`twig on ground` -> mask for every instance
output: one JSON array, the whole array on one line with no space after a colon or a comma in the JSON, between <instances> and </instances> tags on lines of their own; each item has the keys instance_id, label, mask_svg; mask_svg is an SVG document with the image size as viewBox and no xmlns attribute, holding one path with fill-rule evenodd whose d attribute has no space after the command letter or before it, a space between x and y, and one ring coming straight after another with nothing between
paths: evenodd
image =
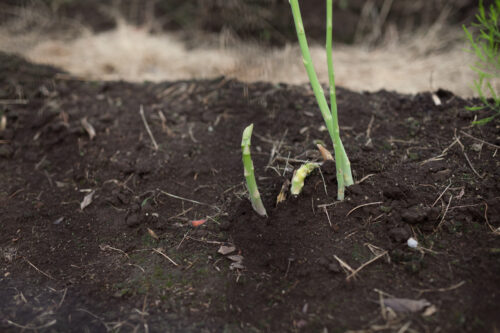
<instances>
[{"instance_id":1,"label":"twig on ground","mask_svg":"<svg viewBox=\"0 0 500 333\"><path fill-rule=\"evenodd\" d=\"M449 211L451 211L457 209L463 208L474 207L481 205L481 203L477 204L475 204L463 205L451 207L450 206Z\"/></svg>"},{"instance_id":2,"label":"twig on ground","mask_svg":"<svg viewBox=\"0 0 500 333\"><path fill-rule=\"evenodd\" d=\"M99 320L102 325L106 328L106 331L110 331L109 327L108 326L104 321L104 319L87 310L82 308L78 308L77 311L84 312Z\"/></svg>"},{"instance_id":3,"label":"twig on ground","mask_svg":"<svg viewBox=\"0 0 500 333\"><path fill-rule=\"evenodd\" d=\"M318 168L318 169L320 173L320 175L322 179L324 190L327 197L328 195L327 188L325 180L323 174L321 170L321 167Z\"/></svg>"},{"instance_id":4,"label":"twig on ground","mask_svg":"<svg viewBox=\"0 0 500 333\"><path fill-rule=\"evenodd\" d=\"M451 202L453 197L453 195L450 195L450 198L447 205L440 222L437 227L437 229L440 229L441 225L443 224L444 220L449 208Z\"/></svg>"},{"instance_id":5,"label":"twig on ground","mask_svg":"<svg viewBox=\"0 0 500 333\"><path fill-rule=\"evenodd\" d=\"M217 210L217 211L221 211L221 209L219 207L209 204L193 200L185 198L171 194L162 190L159 192L170 197L184 201L189 202L200 205L208 206L213 208Z\"/></svg>"},{"instance_id":6,"label":"twig on ground","mask_svg":"<svg viewBox=\"0 0 500 333\"><path fill-rule=\"evenodd\" d=\"M326 207L335 206L340 203L340 201L336 201L328 204L323 204L317 205L318 208L322 208Z\"/></svg>"},{"instance_id":7,"label":"twig on ground","mask_svg":"<svg viewBox=\"0 0 500 333\"><path fill-rule=\"evenodd\" d=\"M161 255L173 264L173 265L178 266L179 266L179 265L163 252L159 249L152 248L152 252L153 251Z\"/></svg>"},{"instance_id":8,"label":"twig on ground","mask_svg":"<svg viewBox=\"0 0 500 333\"><path fill-rule=\"evenodd\" d=\"M462 130L460 132L466 136L477 141L489 146L493 148L500 149L500 146L490 143L481 139L477 138L466 132Z\"/></svg>"},{"instance_id":9,"label":"twig on ground","mask_svg":"<svg viewBox=\"0 0 500 333\"><path fill-rule=\"evenodd\" d=\"M18 324L9 320L6 320L7 323L18 328L20 328L24 330L33 330L37 331L52 326L57 323L57 320L54 319L43 325L39 326L26 326Z\"/></svg>"},{"instance_id":10,"label":"twig on ground","mask_svg":"<svg viewBox=\"0 0 500 333\"><path fill-rule=\"evenodd\" d=\"M172 216L168 218L167 217L167 221L177 218L184 215L193 209L195 207L191 207L187 209L182 211L182 212L176 215Z\"/></svg>"},{"instance_id":11,"label":"twig on ground","mask_svg":"<svg viewBox=\"0 0 500 333\"><path fill-rule=\"evenodd\" d=\"M182 239L178 245L177 245L176 249L179 250L180 247L183 242L186 238L190 231L189 229L184 235Z\"/></svg>"},{"instance_id":12,"label":"twig on ground","mask_svg":"<svg viewBox=\"0 0 500 333\"><path fill-rule=\"evenodd\" d=\"M272 148L270 154L269 161L268 159L267 167L270 167L274 162L274 158L277 154L279 157L279 153L282 146L285 138L287 134L288 130L287 128L285 131L285 132L282 137L279 141L272 141Z\"/></svg>"},{"instance_id":13,"label":"twig on ground","mask_svg":"<svg viewBox=\"0 0 500 333\"><path fill-rule=\"evenodd\" d=\"M24 258L25 261L36 270L40 273L49 278L53 280L55 280L52 276L47 273L46 273L38 268L28 260L29 259Z\"/></svg>"},{"instance_id":14,"label":"twig on ground","mask_svg":"<svg viewBox=\"0 0 500 333\"><path fill-rule=\"evenodd\" d=\"M190 123L188 127L188 133L191 139L194 143L198 143L198 140L194 137L193 130L195 124L194 123Z\"/></svg>"},{"instance_id":15,"label":"twig on ground","mask_svg":"<svg viewBox=\"0 0 500 333\"><path fill-rule=\"evenodd\" d=\"M99 246L102 251L109 250L107 249L117 251L123 254L127 259L131 259L130 258L126 252L120 249L112 247L113 246L105 245L101 245Z\"/></svg>"},{"instance_id":16,"label":"twig on ground","mask_svg":"<svg viewBox=\"0 0 500 333\"><path fill-rule=\"evenodd\" d=\"M63 295L60 301L57 306L57 309L59 309L62 305L65 299L68 289L69 288L65 288L64 291Z\"/></svg>"},{"instance_id":17,"label":"twig on ground","mask_svg":"<svg viewBox=\"0 0 500 333\"><path fill-rule=\"evenodd\" d=\"M345 262L336 255L334 255L334 257L339 263L344 270L348 271L352 274L355 270L351 267Z\"/></svg>"},{"instance_id":18,"label":"twig on ground","mask_svg":"<svg viewBox=\"0 0 500 333\"><path fill-rule=\"evenodd\" d=\"M455 138L456 140L459 144L461 148L462 152L463 153L465 158L473 172L480 178L483 179L484 177L482 176L477 172L465 151L465 147L464 146L460 140L458 136L457 137L455 132Z\"/></svg>"},{"instance_id":19,"label":"twig on ground","mask_svg":"<svg viewBox=\"0 0 500 333\"><path fill-rule=\"evenodd\" d=\"M356 184L360 184L369 178L375 175L376 174L369 174L365 176L358 181L357 180Z\"/></svg>"},{"instance_id":20,"label":"twig on ground","mask_svg":"<svg viewBox=\"0 0 500 333\"><path fill-rule=\"evenodd\" d=\"M140 114L147 132L148 134L149 135L154 147L154 150L158 151L158 145L153 135L147 122L146 118L144 114L143 106L141 104L140 109Z\"/></svg>"},{"instance_id":21,"label":"twig on ground","mask_svg":"<svg viewBox=\"0 0 500 333\"><path fill-rule=\"evenodd\" d=\"M500 228L499 226L496 230L489 222L489 220L487 215L488 207L487 203L484 203L485 207L485 211L484 214L485 220L488 226L493 233L493 234L498 235L500 235Z\"/></svg>"},{"instance_id":22,"label":"twig on ground","mask_svg":"<svg viewBox=\"0 0 500 333\"><path fill-rule=\"evenodd\" d=\"M327 217L330 227L333 227L332 222L331 222L329 214L326 208L327 207L323 207L323 209Z\"/></svg>"},{"instance_id":23,"label":"twig on ground","mask_svg":"<svg viewBox=\"0 0 500 333\"><path fill-rule=\"evenodd\" d=\"M286 157L287 158L280 156L276 156L274 159L274 161L290 162L295 163L301 163L301 164L305 163L309 163L311 161L305 160L292 158Z\"/></svg>"},{"instance_id":24,"label":"twig on ground","mask_svg":"<svg viewBox=\"0 0 500 333\"><path fill-rule=\"evenodd\" d=\"M430 162L443 160L447 153L458 141L456 137L455 136L455 140L446 148L442 151L440 155L436 156L421 162L420 163L421 166L425 164Z\"/></svg>"},{"instance_id":25,"label":"twig on ground","mask_svg":"<svg viewBox=\"0 0 500 333\"><path fill-rule=\"evenodd\" d=\"M438 197L432 205L431 207L434 207L441 198L450 187L452 184L451 185L451 181L450 179L450 183Z\"/></svg>"},{"instance_id":26,"label":"twig on ground","mask_svg":"<svg viewBox=\"0 0 500 333\"><path fill-rule=\"evenodd\" d=\"M374 120L374 115L372 115L368 125L367 128L365 136L366 138L365 146L368 146L371 142L371 132Z\"/></svg>"},{"instance_id":27,"label":"twig on ground","mask_svg":"<svg viewBox=\"0 0 500 333\"><path fill-rule=\"evenodd\" d=\"M188 236L185 238L209 244L213 244L218 245L225 244L224 242L216 241L211 241L202 239L198 239L190 236Z\"/></svg>"},{"instance_id":28,"label":"twig on ground","mask_svg":"<svg viewBox=\"0 0 500 333\"><path fill-rule=\"evenodd\" d=\"M145 273L145 269L139 265L135 264L128 263L127 265L136 267L140 269L143 273Z\"/></svg>"},{"instance_id":29,"label":"twig on ground","mask_svg":"<svg viewBox=\"0 0 500 333\"><path fill-rule=\"evenodd\" d=\"M451 291L460 287L466 283L466 281L461 281L461 282L446 288L428 289L416 289L419 293L418 297L419 297L423 294L429 292L442 292Z\"/></svg>"},{"instance_id":30,"label":"twig on ground","mask_svg":"<svg viewBox=\"0 0 500 333\"><path fill-rule=\"evenodd\" d=\"M378 202L375 202L367 203L357 206L350 210L346 215L346 217L347 217L356 210L363 207L368 206L380 204L384 203L381 201Z\"/></svg>"},{"instance_id":31,"label":"twig on ground","mask_svg":"<svg viewBox=\"0 0 500 333\"><path fill-rule=\"evenodd\" d=\"M385 251L364 263L351 273L346 279L348 282L351 278L355 278L356 274L358 273L364 268L370 264L374 262L384 256L389 252Z\"/></svg>"}]
</instances>

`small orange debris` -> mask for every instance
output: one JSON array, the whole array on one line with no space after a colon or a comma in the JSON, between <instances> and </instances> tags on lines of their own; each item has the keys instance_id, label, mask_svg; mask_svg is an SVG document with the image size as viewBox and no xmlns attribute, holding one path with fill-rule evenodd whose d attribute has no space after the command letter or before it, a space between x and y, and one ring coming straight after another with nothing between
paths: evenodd
<instances>
[{"instance_id":1,"label":"small orange debris","mask_svg":"<svg viewBox=\"0 0 500 333\"><path fill-rule=\"evenodd\" d=\"M208 220L206 219L202 219L200 220L195 220L190 222L191 226L196 227L198 227L205 223Z\"/></svg>"},{"instance_id":2,"label":"small orange debris","mask_svg":"<svg viewBox=\"0 0 500 333\"><path fill-rule=\"evenodd\" d=\"M317 147L320 152L322 156L324 161L329 160L333 160L333 156L332 155L323 145L319 144L317 144Z\"/></svg>"},{"instance_id":3,"label":"small orange debris","mask_svg":"<svg viewBox=\"0 0 500 333\"><path fill-rule=\"evenodd\" d=\"M147 230L150 236L155 239L157 240L160 238L157 235L152 229L148 228L147 229Z\"/></svg>"}]
</instances>

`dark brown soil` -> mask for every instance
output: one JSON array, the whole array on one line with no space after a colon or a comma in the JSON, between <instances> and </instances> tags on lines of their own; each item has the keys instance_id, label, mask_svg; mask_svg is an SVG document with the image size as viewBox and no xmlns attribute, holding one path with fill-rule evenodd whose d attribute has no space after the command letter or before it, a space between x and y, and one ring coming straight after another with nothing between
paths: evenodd
<instances>
[{"instance_id":1,"label":"dark brown soil","mask_svg":"<svg viewBox=\"0 0 500 333\"><path fill-rule=\"evenodd\" d=\"M436 106L430 93L411 96L384 91L360 94L339 88L338 95L342 135L358 183L349 188L344 202L335 201L336 185L334 169L330 162L307 178L303 194L276 206L275 201L285 179L290 179L296 160L319 159L313 141L330 142L314 98L307 86L248 84L222 78L216 80L134 84L122 82L82 82L49 67L35 66L15 56L0 54L0 112L7 115L7 129L0 133L0 331L13 332L37 328L39 332L133 332L331 332L386 327L385 332L406 326L418 332L493 332L499 329L500 243L493 230L500 227L499 142L500 133L498 121L479 127L469 126L475 114L463 109L473 103L440 89L437 93L443 104ZM257 217L246 197L239 144L244 126L255 123L252 151L260 188L270 217ZM426 315L420 311L383 319L379 291L398 297L431 302ZM217 252L221 244L234 245L244 268L230 268L231 260ZM356 269L381 253L371 246L387 252L349 278L337 258ZM139 113L142 104L159 149L155 152ZM82 118L95 127L96 135L92 141L82 126ZM405 244L410 236L417 238L421 248L412 250ZM81 210L82 200L93 191L93 201ZM207 218L207 222L195 229L189 222ZM28 104L13 104L13 100L26 100Z\"/></svg>"}]
</instances>

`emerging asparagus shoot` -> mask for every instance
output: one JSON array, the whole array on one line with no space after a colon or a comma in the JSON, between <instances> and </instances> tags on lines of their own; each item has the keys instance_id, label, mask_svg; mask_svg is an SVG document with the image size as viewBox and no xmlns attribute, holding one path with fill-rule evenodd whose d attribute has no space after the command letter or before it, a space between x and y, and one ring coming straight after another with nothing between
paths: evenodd
<instances>
[{"instance_id":1,"label":"emerging asparagus shoot","mask_svg":"<svg viewBox=\"0 0 500 333\"><path fill-rule=\"evenodd\" d=\"M301 15L298 0L290 0L291 7L299 43L303 57L303 61L315 96L330 136L334 146L338 188L338 200L344 200L345 186L353 185L353 180L349 160L346 153L340 138L337 110L332 54L332 0L327 0L327 57L330 87L331 111L329 107L322 88L317 77L309 50Z\"/></svg>"},{"instance_id":2,"label":"emerging asparagus shoot","mask_svg":"<svg viewBox=\"0 0 500 333\"><path fill-rule=\"evenodd\" d=\"M301 192L304 185L304 181L307 176L316 168L318 167L318 163L314 163L310 162L312 163L306 163L302 165L301 166L294 174L292 179L291 192L292 195L297 195Z\"/></svg>"},{"instance_id":3,"label":"emerging asparagus shoot","mask_svg":"<svg viewBox=\"0 0 500 333\"><path fill-rule=\"evenodd\" d=\"M267 216L266 210L262 202L261 198L256 182L254 172L254 168L253 163L251 157L250 149L252 132L253 128L253 124L250 124L243 132L241 145L242 151L242 158L244 169L244 176L245 176L250 199L252 204L253 209L261 216Z\"/></svg>"}]
</instances>

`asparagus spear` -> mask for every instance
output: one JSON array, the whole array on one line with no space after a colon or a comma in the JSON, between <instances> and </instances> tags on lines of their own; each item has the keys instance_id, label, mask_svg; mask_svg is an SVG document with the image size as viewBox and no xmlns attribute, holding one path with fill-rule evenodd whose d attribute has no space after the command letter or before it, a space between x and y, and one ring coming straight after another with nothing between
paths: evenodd
<instances>
[{"instance_id":1,"label":"asparagus spear","mask_svg":"<svg viewBox=\"0 0 500 333\"><path fill-rule=\"evenodd\" d=\"M332 112L329 108L322 88L317 77L309 50L304 28L298 3L298 0L290 0L291 7L299 43L303 57L303 61L315 96L330 136L334 146L336 163L338 188L338 199L343 201L344 197L345 187L353 184L350 163L345 152L343 145L340 139L338 122L334 80L333 66L331 58L331 0L327 0L327 4L329 11L327 9L327 24L329 27L327 30L327 54L330 58L328 61L330 85L330 95L332 99Z\"/></svg>"},{"instance_id":2,"label":"asparagus spear","mask_svg":"<svg viewBox=\"0 0 500 333\"><path fill-rule=\"evenodd\" d=\"M319 164L310 162L311 163L306 163L302 165L301 166L294 174L292 178L291 193L293 195L297 195L301 192L304 185L304 181L307 176L316 168L317 168Z\"/></svg>"},{"instance_id":3,"label":"asparagus spear","mask_svg":"<svg viewBox=\"0 0 500 333\"><path fill-rule=\"evenodd\" d=\"M243 131L241 147L242 149L242 159L244 167L244 176L245 176L250 199L252 204L253 209L261 216L267 216L266 210L262 202L261 198L256 182L254 172L254 168L250 153L251 137L253 128L253 124L251 124Z\"/></svg>"},{"instance_id":4,"label":"asparagus spear","mask_svg":"<svg viewBox=\"0 0 500 333\"><path fill-rule=\"evenodd\" d=\"M335 83L332 49L332 0L327 0L327 27L326 46L328 70L330 99L330 106L333 120L334 132L334 136L333 140L335 155L338 186L338 199L343 201L344 195L344 185L349 186L354 184L351 171L350 162L345 151L344 147L340 138L340 131L338 123L338 118Z\"/></svg>"}]
</instances>

